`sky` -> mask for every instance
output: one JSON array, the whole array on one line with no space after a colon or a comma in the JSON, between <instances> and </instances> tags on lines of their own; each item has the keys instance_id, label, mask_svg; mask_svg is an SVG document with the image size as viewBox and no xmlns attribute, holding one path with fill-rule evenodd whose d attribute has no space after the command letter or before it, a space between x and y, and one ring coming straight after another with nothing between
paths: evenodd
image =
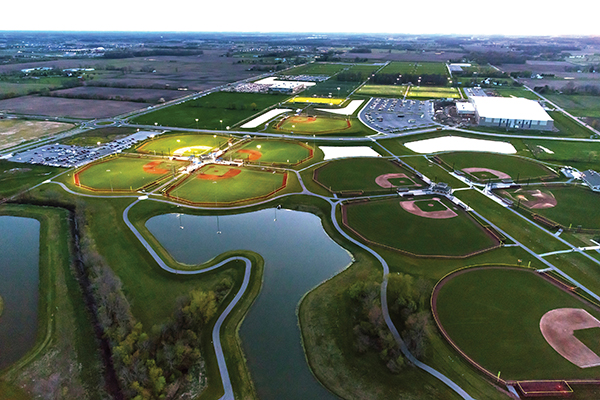
<instances>
[{"instance_id":1,"label":"sky","mask_svg":"<svg viewBox=\"0 0 600 400\"><path fill-rule=\"evenodd\" d=\"M379 0L366 2L321 0L307 0L300 2L265 0L242 1L238 0L172 0L164 1L118 0L105 0L97 2L58 3L45 0L29 0L25 2L7 1L2 6L2 16L15 16L2 19L0 30L82 31L188 31L221 32L339 32L376 33L508 35L589 35L600 36L600 25L596 22L600 4L597 0L575 0L559 2L530 0L477 1L445 0Z\"/></svg>"}]
</instances>

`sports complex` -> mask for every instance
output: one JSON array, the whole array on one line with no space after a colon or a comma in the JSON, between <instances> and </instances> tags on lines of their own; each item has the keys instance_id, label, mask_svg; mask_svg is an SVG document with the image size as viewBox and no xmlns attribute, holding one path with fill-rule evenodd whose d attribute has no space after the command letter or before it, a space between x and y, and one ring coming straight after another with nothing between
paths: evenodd
<instances>
[{"instance_id":1,"label":"sports complex","mask_svg":"<svg viewBox=\"0 0 600 400\"><path fill-rule=\"evenodd\" d=\"M46 230L50 224L42 218L40 243L55 246L53 237L63 237L60 255L97 268L69 283L73 288L90 278L89 300L108 304L98 308L110 364L126 376L153 376L165 386L143 387L116 375L125 398L171 398L242 399L488 399L568 397L583 400L600 398L600 195L579 172L600 170L596 155L600 138L583 126L568 132L549 120L541 130L523 116L507 125L443 125L438 117L467 96L464 89L453 84L447 64L430 61L310 63L166 103L108 121L140 135L125 147L98 141L98 146L116 146L109 156L93 157L94 147L79 149L88 158L77 167L23 166L23 161L0 160L0 190L10 207L0 206L0 216L61 212L61 236ZM23 359L52 360L56 345L78 336L86 318L49 295L40 300L45 309L78 321L79 326L57 319L61 331L55 331L47 311L39 315L47 333ZM0 373L0 394L5 377L13 388L18 364ZM486 111L487 105L500 102L482 100L481 118L504 118ZM92 138L102 137L90 121L82 130ZM39 286L45 291L56 290L45 274ZM174 328L195 316L201 317L194 327ZM14 307L2 292L4 316ZM76 150L65 146L59 155L67 160ZM103 378L106 371L91 361L85 368L97 368ZM46 275L51 260L39 264Z\"/></svg>"}]
</instances>

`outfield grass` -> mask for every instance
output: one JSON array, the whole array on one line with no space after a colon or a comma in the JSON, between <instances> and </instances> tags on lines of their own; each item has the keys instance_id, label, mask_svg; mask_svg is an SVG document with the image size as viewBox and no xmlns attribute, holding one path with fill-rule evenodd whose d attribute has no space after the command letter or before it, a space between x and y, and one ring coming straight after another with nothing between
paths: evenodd
<instances>
[{"instance_id":1,"label":"outfield grass","mask_svg":"<svg viewBox=\"0 0 600 400\"><path fill-rule=\"evenodd\" d=\"M439 62L416 62L394 61L389 64L380 72L387 74L434 74L447 75L448 73L445 63Z\"/></svg>"},{"instance_id":2,"label":"outfield grass","mask_svg":"<svg viewBox=\"0 0 600 400\"><path fill-rule=\"evenodd\" d=\"M489 248L497 244L483 229L479 224L455 206L443 199L442 203L458 214L455 218L443 219L433 219L415 215L404 210L399 203L405 199L393 198L391 199L354 204L347 206L348 225L369 240L418 255L425 255L462 256Z\"/></svg>"},{"instance_id":3,"label":"outfield grass","mask_svg":"<svg viewBox=\"0 0 600 400\"><path fill-rule=\"evenodd\" d=\"M135 191L160 179L170 173L177 172L178 169L187 165L187 163L182 161L171 161L164 159L155 160L148 158L115 157L91 165L87 168L82 169L78 174L79 182L82 185L93 189L107 191L116 190ZM144 168L152 163L156 163L154 170L145 171ZM74 183L78 186L77 182Z\"/></svg>"},{"instance_id":4,"label":"outfield grass","mask_svg":"<svg viewBox=\"0 0 600 400\"><path fill-rule=\"evenodd\" d=\"M566 227L572 226L574 228L580 227L588 229L600 229L600 194L593 192L587 187L557 187L547 186L543 189L552 193L557 200L557 204L554 208L536 209L532 211L555 221Z\"/></svg>"},{"instance_id":5,"label":"outfield grass","mask_svg":"<svg viewBox=\"0 0 600 400\"><path fill-rule=\"evenodd\" d=\"M225 153L221 158L228 159L247 159L251 158L249 152L260 152L260 157L254 162L269 163L278 163L295 164L310 157L313 153L313 149L309 146L301 142L280 140L265 140L255 139L244 143L241 147L237 147Z\"/></svg>"},{"instance_id":6,"label":"outfield grass","mask_svg":"<svg viewBox=\"0 0 600 400\"><path fill-rule=\"evenodd\" d=\"M457 88L449 87L440 87L418 86L411 86L406 98L415 99L426 99L449 98L460 99L461 97L459 90Z\"/></svg>"},{"instance_id":7,"label":"outfield grass","mask_svg":"<svg viewBox=\"0 0 600 400\"><path fill-rule=\"evenodd\" d=\"M437 306L440 322L456 345L470 357L494 375L500 370L502 379L526 380L531 379L562 379L593 378L597 379L600 367L581 369L560 356L544 339L539 328L540 319L546 312L558 308L583 308L598 318L600 313L592 307L549 283L531 271L499 268L497 269L472 269L453 277L440 289L437 301Z\"/></svg>"},{"instance_id":8,"label":"outfield grass","mask_svg":"<svg viewBox=\"0 0 600 400\"><path fill-rule=\"evenodd\" d=\"M134 118L132 122L137 124L169 126L187 128L216 129L224 129L228 126L232 127L239 122L250 117L275 104L286 100L289 96L274 94L259 94L245 93L215 92L197 99L160 109Z\"/></svg>"},{"instance_id":9,"label":"outfield grass","mask_svg":"<svg viewBox=\"0 0 600 400\"><path fill-rule=\"evenodd\" d=\"M332 133L342 133L351 130L353 123L348 119L336 117L332 117L323 115L319 115L314 118L299 116L293 116L286 119L279 123L276 123L277 131L281 133L312 134L318 135ZM357 120L353 124L360 124Z\"/></svg>"},{"instance_id":10,"label":"outfield grass","mask_svg":"<svg viewBox=\"0 0 600 400\"><path fill-rule=\"evenodd\" d=\"M190 156L194 154L203 154L218 146L222 145L227 142L230 138L218 135L196 134L165 134L146 141L135 150L140 153L146 153L160 155L172 155L176 152L184 156ZM188 150L177 152L177 150L191 148Z\"/></svg>"},{"instance_id":11,"label":"outfield grass","mask_svg":"<svg viewBox=\"0 0 600 400\"><path fill-rule=\"evenodd\" d=\"M169 192L170 196L194 203L205 203L215 205L250 200L257 197L265 196L282 187L287 178L283 175L278 173L266 172L260 170L241 167L229 167L217 165L208 165L201 168L198 173L191 174L186 180L174 187ZM198 174L223 175L229 171L239 171L237 175L227 179L214 180L210 179L200 179Z\"/></svg>"},{"instance_id":12,"label":"outfield grass","mask_svg":"<svg viewBox=\"0 0 600 400\"><path fill-rule=\"evenodd\" d=\"M439 154L438 157L445 161L448 165L453 166L455 170L461 170L472 167L492 169L510 175L513 180L518 180L521 182L528 179L538 179L546 177L556 177L556 174L543 165L535 161L513 156L493 153L475 152L454 152L450 153ZM498 178L492 178L492 180L498 180ZM477 173L472 173L476 176L473 177L477 177Z\"/></svg>"},{"instance_id":13,"label":"outfield grass","mask_svg":"<svg viewBox=\"0 0 600 400\"><path fill-rule=\"evenodd\" d=\"M410 172L394 163L390 159L376 158L351 158L332 161L318 168L317 179L320 183L334 192L345 191L365 191L392 190L383 188L374 181L378 176L390 173L403 173L412 178L415 183L407 185L399 185L403 187L417 187L424 184Z\"/></svg>"},{"instance_id":14,"label":"outfield grass","mask_svg":"<svg viewBox=\"0 0 600 400\"><path fill-rule=\"evenodd\" d=\"M385 85L364 85L355 93L359 95L364 95L376 97L387 97L402 98L406 93L407 86Z\"/></svg>"}]
</instances>

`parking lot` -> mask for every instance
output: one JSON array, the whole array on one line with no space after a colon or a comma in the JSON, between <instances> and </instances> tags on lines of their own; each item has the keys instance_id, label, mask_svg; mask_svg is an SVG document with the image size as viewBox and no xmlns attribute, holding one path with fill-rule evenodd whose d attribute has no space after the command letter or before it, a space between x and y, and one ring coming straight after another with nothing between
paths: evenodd
<instances>
[{"instance_id":1,"label":"parking lot","mask_svg":"<svg viewBox=\"0 0 600 400\"><path fill-rule=\"evenodd\" d=\"M113 141L97 147L89 147L73 146L58 144L50 144L16 154L9 158L8 161L34 164L38 164L56 167L79 167L107 155L121 152L121 151L130 147L136 143L161 133L146 131L141 131L123 138Z\"/></svg>"},{"instance_id":2,"label":"parking lot","mask_svg":"<svg viewBox=\"0 0 600 400\"><path fill-rule=\"evenodd\" d=\"M395 98L372 98L362 110L359 115L362 122L371 128L380 132L393 133L420 128L435 126L438 125L433 121L434 109L434 104L432 101L406 100Z\"/></svg>"}]
</instances>

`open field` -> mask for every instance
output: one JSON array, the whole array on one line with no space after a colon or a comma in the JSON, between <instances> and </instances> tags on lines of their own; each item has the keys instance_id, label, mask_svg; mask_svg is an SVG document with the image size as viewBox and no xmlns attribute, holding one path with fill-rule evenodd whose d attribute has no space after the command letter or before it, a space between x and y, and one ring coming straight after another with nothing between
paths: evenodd
<instances>
[{"instance_id":1,"label":"open field","mask_svg":"<svg viewBox=\"0 0 600 400\"><path fill-rule=\"evenodd\" d=\"M365 85L359 89L356 94L360 95L364 95L376 97L389 97L402 98L406 92L407 86L385 85Z\"/></svg>"},{"instance_id":2,"label":"open field","mask_svg":"<svg viewBox=\"0 0 600 400\"><path fill-rule=\"evenodd\" d=\"M446 210L455 213L453 217L438 218L437 215L430 217L423 216L407 211L403 204L410 201L396 198L345 205L348 225L365 238L375 243L417 255L426 256L442 256L459 257L492 248L499 244L480 225L462 210L443 199L438 200L426 199L419 197L418 202L432 202L425 205L426 209L437 200L444 205ZM375 225L372 221L379 221Z\"/></svg>"},{"instance_id":3,"label":"open field","mask_svg":"<svg viewBox=\"0 0 600 400\"><path fill-rule=\"evenodd\" d=\"M221 158L228 159L243 159L251 162L270 163L295 164L306 161L313 156L314 149L302 142L279 140L274 139L266 140L254 139L242 144L240 147L236 146L224 154Z\"/></svg>"},{"instance_id":4,"label":"open field","mask_svg":"<svg viewBox=\"0 0 600 400\"><path fill-rule=\"evenodd\" d=\"M534 93L522 87L507 87L503 88L498 88L490 89L489 92L494 93L500 96L505 97L519 97L528 99L533 100L540 100L540 98Z\"/></svg>"},{"instance_id":5,"label":"open field","mask_svg":"<svg viewBox=\"0 0 600 400\"><path fill-rule=\"evenodd\" d=\"M554 121L554 127L560 130L561 134L572 137L579 137L588 138L594 134L593 132L578 123L571 118L564 114L558 111L550 111L549 114Z\"/></svg>"},{"instance_id":6,"label":"open field","mask_svg":"<svg viewBox=\"0 0 600 400\"><path fill-rule=\"evenodd\" d=\"M575 95L557 94L545 94L544 96L573 115L581 117L600 117L600 97L596 96Z\"/></svg>"},{"instance_id":7,"label":"open field","mask_svg":"<svg viewBox=\"0 0 600 400\"><path fill-rule=\"evenodd\" d=\"M120 127L104 127L83 132L60 140L61 144L84 146L95 146L99 143L104 144L130 135L136 132L136 128Z\"/></svg>"},{"instance_id":8,"label":"open field","mask_svg":"<svg viewBox=\"0 0 600 400\"><path fill-rule=\"evenodd\" d=\"M159 103L159 100L169 101L182 96L187 93L181 91L160 89L121 88L86 86L81 86L73 88L53 91L51 97L84 98L107 100L133 101L141 103Z\"/></svg>"},{"instance_id":9,"label":"open field","mask_svg":"<svg viewBox=\"0 0 600 400\"><path fill-rule=\"evenodd\" d=\"M22 114L41 115L52 117L69 117L86 119L111 117L117 115L137 110L145 107L144 103L139 103L123 101L79 99L55 98L30 95L11 99L0 100L0 109L12 113Z\"/></svg>"},{"instance_id":10,"label":"open field","mask_svg":"<svg viewBox=\"0 0 600 400\"><path fill-rule=\"evenodd\" d=\"M447 75L447 69L444 63L440 62L414 62L398 61L400 62L393 61L381 71L381 73L390 74L436 74Z\"/></svg>"},{"instance_id":11,"label":"open field","mask_svg":"<svg viewBox=\"0 0 600 400\"><path fill-rule=\"evenodd\" d=\"M509 176L509 178L523 182L528 179L556 178L558 175L540 163L520 157L492 153L474 152L454 152L441 154L437 156L449 166L455 170L461 170L476 180L482 181L503 179L507 179L491 172L482 171L478 172L474 170L464 171L470 168L487 169L499 172Z\"/></svg>"},{"instance_id":12,"label":"open field","mask_svg":"<svg viewBox=\"0 0 600 400\"><path fill-rule=\"evenodd\" d=\"M73 177L75 185L83 187L90 190L107 191L135 191L153 183L161 179L169 174L175 174L179 168L186 166L187 162L177 161L171 161L164 159L154 160L147 158L119 157L113 157L84 167L77 172Z\"/></svg>"},{"instance_id":13,"label":"open field","mask_svg":"<svg viewBox=\"0 0 600 400\"><path fill-rule=\"evenodd\" d=\"M45 121L30 121L9 119L11 120L0 120L0 150L6 148L11 147L23 142L36 139L45 136L65 131L73 127L73 125L65 123Z\"/></svg>"},{"instance_id":14,"label":"open field","mask_svg":"<svg viewBox=\"0 0 600 400\"><path fill-rule=\"evenodd\" d=\"M0 77L0 99L3 95L7 96L17 95L19 96L36 93L43 91L51 90L74 84L77 84L77 78L59 77L39 77L39 79L35 79L28 77Z\"/></svg>"},{"instance_id":15,"label":"open field","mask_svg":"<svg viewBox=\"0 0 600 400\"><path fill-rule=\"evenodd\" d=\"M494 269L469 269L450 277L440 289L435 303L441 324L454 343L471 358L494 376L500 371L502 379L518 380L581 379L588 378L597 379L600 367L580 368L565 359L550 346L540 331L540 319L550 310L561 308L571 308L584 309L597 317L600 313L594 308L548 282L532 271L499 267Z\"/></svg>"},{"instance_id":16,"label":"open field","mask_svg":"<svg viewBox=\"0 0 600 400\"><path fill-rule=\"evenodd\" d=\"M315 95L321 97L345 97L349 95L353 90L361 84L361 82L343 82L332 79L326 80L328 81L321 82L316 85L312 86L301 93L303 96L307 96L309 97Z\"/></svg>"},{"instance_id":17,"label":"open field","mask_svg":"<svg viewBox=\"0 0 600 400\"><path fill-rule=\"evenodd\" d=\"M283 119L276 125L276 130L282 133L313 134L341 133L352 128L353 123L348 119L336 117L330 117L322 115L312 117L304 116L294 116ZM354 124L359 124L361 123L355 120Z\"/></svg>"},{"instance_id":18,"label":"open field","mask_svg":"<svg viewBox=\"0 0 600 400\"><path fill-rule=\"evenodd\" d=\"M378 158L349 158L329 162L321 166L316 170L315 175L316 180L331 191L335 192L346 191L377 191L386 189L391 190L396 187L418 188L425 184L422 182L409 171L388 159ZM387 174L394 174L399 176L383 179Z\"/></svg>"},{"instance_id":19,"label":"open field","mask_svg":"<svg viewBox=\"0 0 600 400\"><path fill-rule=\"evenodd\" d=\"M228 126L232 127L239 122L274 104L286 100L289 96L274 94L263 94L220 92L216 92L200 98L165 108L134 118L132 122L139 124L152 125L156 124L164 126L170 126L186 128L219 129L224 129Z\"/></svg>"},{"instance_id":20,"label":"open field","mask_svg":"<svg viewBox=\"0 0 600 400\"><path fill-rule=\"evenodd\" d=\"M583 163L595 166L596 169L600 169L600 143L576 143L568 141L540 140L525 139L523 141L534 157L539 160L548 161L556 161L566 165L571 165L574 163Z\"/></svg>"},{"instance_id":21,"label":"open field","mask_svg":"<svg viewBox=\"0 0 600 400\"><path fill-rule=\"evenodd\" d=\"M205 166L184 180L169 188L167 195L193 204L220 205L249 201L255 198L267 196L274 192L285 188L287 184L287 173L275 173L241 167L232 167L213 164Z\"/></svg>"},{"instance_id":22,"label":"open field","mask_svg":"<svg viewBox=\"0 0 600 400\"><path fill-rule=\"evenodd\" d=\"M539 189L548 193L555 199L556 206L552 207L538 208L531 209L532 212L539 214L552 220L567 228L572 226L574 229L580 226L585 229L595 229L600 230L600 209L598 206L600 203L600 194L593 192L587 187L547 186ZM513 190L508 190L507 194L514 199L516 204L518 200L517 195L520 193ZM527 204L522 205L527 206Z\"/></svg>"},{"instance_id":23,"label":"open field","mask_svg":"<svg viewBox=\"0 0 600 400\"><path fill-rule=\"evenodd\" d=\"M351 66L343 64L327 63L310 63L308 64L292 68L284 72L287 75L332 75L345 69L351 67Z\"/></svg>"},{"instance_id":24,"label":"open field","mask_svg":"<svg viewBox=\"0 0 600 400\"><path fill-rule=\"evenodd\" d=\"M4 160L0 160L0 198L8 197L16 194L23 190L42 182L65 170L61 168L49 167L48 166L27 164L11 162Z\"/></svg>"},{"instance_id":25,"label":"open field","mask_svg":"<svg viewBox=\"0 0 600 400\"><path fill-rule=\"evenodd\" d=\"M143 153L161 155L165 155L190 156L194 154L200 155L209 152L214 148L221 146L228 142L229 138L217 135L197 134L186 134L176 133L174 134L164 134L146 141L136 148L137 153Z\"/></svg>"},{"instance_id":26,"label":"open field","mask_svg":"<svg viewBox=\"0 0 600 400\"><path fill-rule=\"evenodd\" d=\"M417 99L428 99L447 98L460 99L461 97L458 88L446 87L440 87L418 86L411 86L406 98Z\"/></svg>"}]
</instances>

